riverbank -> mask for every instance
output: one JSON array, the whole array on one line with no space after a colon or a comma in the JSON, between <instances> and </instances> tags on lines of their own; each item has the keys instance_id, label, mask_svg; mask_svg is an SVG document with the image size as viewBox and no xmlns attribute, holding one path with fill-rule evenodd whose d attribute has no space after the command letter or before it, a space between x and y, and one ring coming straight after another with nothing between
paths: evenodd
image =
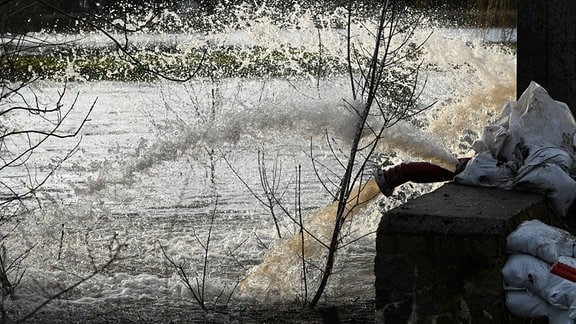
<instances>
[{"instance_id":1,"label":"riverbank","mask_svg":"<svg viewBox=\"0 0 576 324\"><path fill-rule=\"evenodd\" d=\"M57 306L53 305L47 307L26 322L29 323L81 323L85 324L108 323L246 323L336 323L340 322L351 323L369 323L374 321L374 301L366 300L330 305L321 305L314 309L310 309L296 303L277 305L272 304L248 305L236 305L210 311L205 313L196 304L180 302L161 304L148 300L134 300L128 304L124 302L119 304L111 301L97 305L93 304L82 304L68 303Z\"/></svg>"}]
</instances>

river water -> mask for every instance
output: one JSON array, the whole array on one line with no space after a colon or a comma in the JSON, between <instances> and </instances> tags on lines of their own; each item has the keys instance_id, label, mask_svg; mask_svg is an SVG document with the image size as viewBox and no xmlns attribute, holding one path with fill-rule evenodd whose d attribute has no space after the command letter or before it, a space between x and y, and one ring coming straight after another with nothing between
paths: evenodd
<instances>
[{"instance_id":1,"label":"river water","mask_svg":"<svg viewBox=\"0 0 576 324\"><path fill-rule=\"evenodd\" d=\"M50 297L107 262L117 247L122 246L120 257L105 270L47 305L32 321L159 322L231 321L245 316L242 320L260 322L270 317L267 304L288 319L283 307L297 305L313 293L313 282L306 288L300 272L301 264L287 256L274 259L275 267L258 267L270 251L298 233L298 226L277 207L278 224L256 197L264 198L260 174L263 169L289 213L296 216L299 209L305 221L315 217L332 201L322 182L343 172L335 155L342 158L346 153L350 116L342 107L342 100L350 98L349 84L346 75L319 80L303 78L261 78L195 79L185 83L162 81L150 83L97 81L64 83L44 81L34 84L34 93L24 93L26 99L37 97L42 104L54 103L65 85L68 90L62 102L69 108L78 92L79 96L65 129L72 130L95 101L94 109L78 138L48 141L28 160L38 177L73 151L38 194L42 207L27 211L5 242L15 254L31 249L20 265L26 271L15 297L4 305L16 317L22 316ZM515 55L504 46L484 42L494 38L494 31L426 27L422 35L433 32L423 48L427 85L420 100L423 104L436 103L421 119L420 128L400 125L389 132L389 141L381 153L393 162L431 158L430 153L413 146L425 146L455 155L469 154L470 144L515 93ZM439 185L407 185L400 188L392 198L379 197L349 224L345 243L322 305L357 305L346 313L353 318L354 312L369 313L373 298L375 233L382 212ZM195 290L203 292L208 306L220 310L203 313L166 256L186 271ZM7 127L30 122L30 116L21 114L2 122ZM15 185L30 173L23 170L8 178ZM320 222L318 226L330 230L333 224ZM302 321L308 316L320 320L319 314L303 314ZM309 264L321 264L321 256ZM225 304L236 312L223 311ZM311 155L318 164L313 168Z\"/></svg>"}]
</instances>

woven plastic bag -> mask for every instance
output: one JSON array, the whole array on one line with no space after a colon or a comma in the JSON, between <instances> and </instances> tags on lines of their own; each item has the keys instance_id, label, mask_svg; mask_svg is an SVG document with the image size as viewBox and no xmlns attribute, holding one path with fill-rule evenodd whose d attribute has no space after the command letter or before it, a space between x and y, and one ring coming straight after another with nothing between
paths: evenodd
<instances>
[{"instance_id":1,"label":"woven plastic bag","mask_svg":"<svg viewBox=\"0 0 576 324\"><path fill-rule=\"evenodd\" d=\"M524 288L533 294L539 297L554 307L563 310L570 310L570 318L574 319L574 314L576 314L576 283L573 282L549 272L549 264L528 254L513 254L508 259L502 270L503 277L506 285L517 288Z\"/></svg>"},{"instance_id":2,"label":"woven plastic bag","mask_svg":"<svg viewBox=\"0 0 576 324\"><path fill-rule=\"evenodd\" d=\"M576 244L576 238L568 232L564 230L547 225L538 220L532 220L521 223L512 233L508 235L506 248L509 253L523 253L532 255L551 264L558 260L559 256L564 256L573 257Z\"/></svg>"},{"instance_id":3,"label":"woven plastic bag","mask_svg":"<svg viewBox=\"0 0 576 324\"><path fill-rule=\"evenodd\" d=\"M547 317L549 321L549 324L574 324L574 321L569 317L570 312L568 310L564 310L554 307L539 297L533 294L526 289L506 289L506 305L509 311L518 316L529 318L536 318Z\"/></svg>"}]
</instances>

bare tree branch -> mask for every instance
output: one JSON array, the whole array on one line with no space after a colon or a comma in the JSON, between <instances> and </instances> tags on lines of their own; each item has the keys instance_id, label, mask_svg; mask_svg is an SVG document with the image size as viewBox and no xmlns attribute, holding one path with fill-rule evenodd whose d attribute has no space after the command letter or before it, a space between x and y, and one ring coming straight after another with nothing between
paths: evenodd
<instances>
[{"instance_id":1,"label":"bare tree branch","mask_svg":"<svg viewBox=\"0 0 576 324\"><path fill-rule=\"evenodd\" d=\"M30 312L25 316L17 320L15 323L23 323L29 320L41 310L53 301L70 292L75 289L82 284L90 280L97 275L103 272L107 269L114 263L121 259L120 255L123 248L127 245L123 244L118 244L116 236L112 239L116 242L114 250L113 248L112 254L108 260L103 264L99 266L95 266L95 269L88 275L83 277L79 277L79 280L72 284L61 290L57 293L49 296L46 300L38 305Z\"/></svg>"}]
</instances>

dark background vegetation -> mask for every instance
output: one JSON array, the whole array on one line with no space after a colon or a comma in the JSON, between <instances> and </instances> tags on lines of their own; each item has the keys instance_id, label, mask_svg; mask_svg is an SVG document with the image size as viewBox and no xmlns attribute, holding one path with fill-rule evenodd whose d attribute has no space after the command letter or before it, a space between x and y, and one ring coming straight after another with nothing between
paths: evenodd
<instances>
[{"instance_id":1,"label":"dark background vegetation","mask_svg":"<svg viewBox=\"0 0 576 324\"><path fill-rule=\"evenodd\" d=\"M20 33L44 30L65 31L73 32L79 27L74 18L90 18L99 17L103 19L114 19L126 14L140 12L144 9L165 10L172 10L191 19L201 20L204 15L213 14L222 9L230 8L244 2L252 4L259 4L258 0L251 1L241 0L132 0L128 1L112 0L0 0L0 33ZM459 26L465 26L469 25L480 26L511 27L515 26L517 0L406 0L406 5L419 10L425 10ZM349 0L269 0L266 5L275 7L282 11L291 10L296 3L302 7L320 8L324 11L334 8L347 6ZM353 0L354 4L369 12L379 6L379 1L367 0Z\"/></svg>"}]
</instances>

